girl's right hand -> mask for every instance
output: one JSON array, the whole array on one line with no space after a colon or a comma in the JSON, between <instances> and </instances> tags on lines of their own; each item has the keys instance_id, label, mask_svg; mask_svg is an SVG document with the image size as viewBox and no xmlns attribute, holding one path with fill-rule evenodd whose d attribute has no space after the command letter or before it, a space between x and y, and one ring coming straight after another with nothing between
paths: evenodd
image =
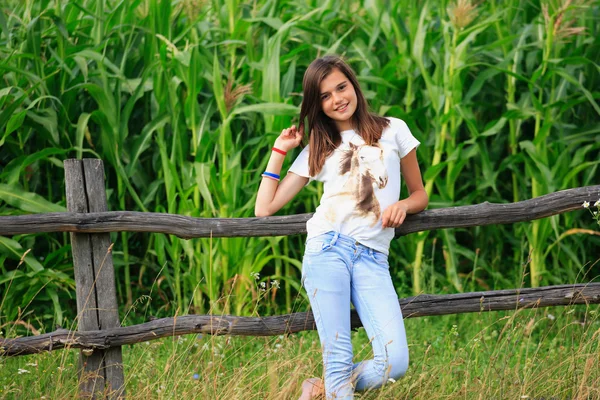
<instances>
[{"instance_id":1,"label":"girl's right hand","mask_svg":"<svg viewBox=\"0 0 600 400\"><path fill-rule=\"evenodd\" d=\"M291 150L300 145L303 138L303 131L298 129L297 129L295 125L291 127L283 130L282 132L276 140L274 146L279 149L287 152Z\"/></svg>"}]
</instances>

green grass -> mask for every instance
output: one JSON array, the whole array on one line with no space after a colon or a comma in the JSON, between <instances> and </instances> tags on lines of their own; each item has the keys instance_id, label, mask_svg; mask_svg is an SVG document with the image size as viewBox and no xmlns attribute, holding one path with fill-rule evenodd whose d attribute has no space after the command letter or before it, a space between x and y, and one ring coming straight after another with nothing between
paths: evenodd
<instances>
[{"instance_id":1,"label":"green grass","mask_svg":"<svg viewBox=\"0 0 600 400\"><path fill-rule=\"evenodd\" d=\"M586 399L600 397L600 372L597 367L600 357L600 306L577 306L503 312L420 318L405 320L410 350L410 366L406 376L394 383L356 397L368 399L523 399L527 398ZM128 398L135 399L295 399L299 394L299 384L308 377L322 375L320 346L316 332L303 332L295 335L272 337L219 337L190 335L125 346L123 350ZM75 397L77 392L77 350L62 351L0 360L0 399L45 398L50 399ZM352 333L356 361L370 357L370 347L364 329ZM28 371L19 374L19 368Z\"/></svg>"}]
</instances>

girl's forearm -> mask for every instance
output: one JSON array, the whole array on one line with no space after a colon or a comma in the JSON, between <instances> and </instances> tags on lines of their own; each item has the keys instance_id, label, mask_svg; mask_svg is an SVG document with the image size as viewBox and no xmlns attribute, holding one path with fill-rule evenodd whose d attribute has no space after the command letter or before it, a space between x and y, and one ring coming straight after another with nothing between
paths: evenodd
<instances>
[{"instance_id":1,"label":"girl's forearm","mask_svg":"<svg viewBox=\"0 0 600 400\"><path fill-rule=\"evenodd\" d=\"M269 215L269 206L273 200L279 184L279 182L273 179L267 177L263 177L259 187L255 204L255 215L260 216ZM280 175L285 156L274 151L272 152L265 171L279 175Z\"/></svg>"},{"instance_id":2,"label":"girl's forearm","mask_svg":"<svg viewBox=\"0 0 600 400\"><path fill-rule=\"evenodd\" d=\"M410 194L410 196L400 201L405 207L407 214L414 214L424 210L427 206L429 201L427 193L424 189L419 189Z\"/></svg>"}]
</instances>

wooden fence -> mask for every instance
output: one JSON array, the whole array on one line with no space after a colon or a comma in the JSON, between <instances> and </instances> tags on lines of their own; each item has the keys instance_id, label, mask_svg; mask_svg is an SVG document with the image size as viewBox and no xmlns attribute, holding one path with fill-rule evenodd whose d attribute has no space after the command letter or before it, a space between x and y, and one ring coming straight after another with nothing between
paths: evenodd
<instances>
[{"instance_id":1,"label":"wooden fence","mask_svg":"<svg viewBox=\"0 0 600 400\"><path fill-rule=\"evenodd\" d=\"M132 212L107 212L103 162L97 159L65 160L66 195L68 212L0 217L0 235L10 235L49 232L71 232L71 236L78 314L78 332L62 329L41 335L0 340L0 355L15 356L67 348L80 348L80 393L86 397L124 398L125 390L121 346L165 337L194 333L225 335L269 336L315 329L312 312L258 318L221 315L191 315L159 319L137 325L122 327L119 320L109 232L150 232L172 234L182 238L217 237L276 236L306 233L306 222L312 214L258 218L204 219L167 214ZM600 198L600 185L566 190L515 203L501 204L484 203L476 205L430 210L408 216L402 226L396 229L396 237L415 232L445 228L468 227L528 221L579 209L585 200L592 203ZM425 316L565 305L600 303L600 283L555 286L442 295L421 295L399 300L405 318ZM361 326L358 315L352 312L352 327Z\"/></svg>"}]
</instances>

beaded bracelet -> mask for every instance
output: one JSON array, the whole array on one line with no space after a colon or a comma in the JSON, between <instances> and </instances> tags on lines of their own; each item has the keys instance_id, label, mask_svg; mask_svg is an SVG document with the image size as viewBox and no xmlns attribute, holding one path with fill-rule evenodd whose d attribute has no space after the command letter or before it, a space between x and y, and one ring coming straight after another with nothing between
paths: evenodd
<instances>
[{"instance_id":1,"label":"beaded bracelet","mask_svg":"<svg viewBox=\"0 0 600 400\"><path fill-rule=\"evenodd\" d=\"M287 152L282 150L275 147L274 148L273 146L272 151L274 151L285 156L287 153Z\"/></svg>"},{"instance_id":2,"label":"beaded bracelet","mask_svg":"<svg viewBox=\"0 0 600 400\"><path fill-rule=\"evenodd\" d=\"M277 181L281 180L280 179L280 175L268 172L265 171L261 176L276 180Z\"/></svg>"}]
</instances>

